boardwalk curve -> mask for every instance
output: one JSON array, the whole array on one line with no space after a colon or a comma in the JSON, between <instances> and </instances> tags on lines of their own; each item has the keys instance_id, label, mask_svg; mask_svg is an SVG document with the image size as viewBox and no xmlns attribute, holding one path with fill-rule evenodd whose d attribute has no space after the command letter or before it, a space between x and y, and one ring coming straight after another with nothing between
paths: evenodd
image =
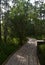
<instances>
[{"instance_id":1,"label":"boardwalk curve","mask_svg":"<svg viewBox=\"0 0 45 65\"><path fill-rule=\"evenodd\" d=\"M34 39L30 39L29 37L29 40L27 44L26 44L19 50L15 53L14 52L14 56L13 54L11 58L10 56L10 58L5 65L40 65L37 58L37 41Z\"/></svg>"}]
</instances>

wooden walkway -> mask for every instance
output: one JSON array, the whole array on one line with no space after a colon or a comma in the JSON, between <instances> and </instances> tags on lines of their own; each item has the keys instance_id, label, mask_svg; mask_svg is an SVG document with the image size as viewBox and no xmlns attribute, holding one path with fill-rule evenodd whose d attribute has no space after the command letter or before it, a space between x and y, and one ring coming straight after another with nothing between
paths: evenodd
<instances>
[{"instance_id":1,"label":"wooden walkway","mask_svg":"<svg viewBox=\"0 0 45 65\"><path fill-rule=\"evenodd\" d=\"M29 39L28 43L26 44L19 50L15 53L13 53L15 54L11 56L9 60L4 64L7 65L40 65L39 61L38 63L37 52L37 41L34 39Z\"/></svg>"}]
</instances>

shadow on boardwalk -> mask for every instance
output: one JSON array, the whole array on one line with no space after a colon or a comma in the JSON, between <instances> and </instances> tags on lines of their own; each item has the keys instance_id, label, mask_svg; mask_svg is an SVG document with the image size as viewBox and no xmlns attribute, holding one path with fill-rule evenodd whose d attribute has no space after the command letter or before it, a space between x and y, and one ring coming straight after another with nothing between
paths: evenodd
<instances>
[{"instance_id":1,"label":"shadow on boardwalk","mask_svg":"<svg viewBox=\"0 0 45 65\"><path fill-rule=\"evenodd\" d=\"M37 46L36 48L37 45L36 40L32 40L32 42L29 40L27 44L26 44L19 50L9 59L5 65L40 65L38 64L37 55Z\"/></svg>"}]
</instances>

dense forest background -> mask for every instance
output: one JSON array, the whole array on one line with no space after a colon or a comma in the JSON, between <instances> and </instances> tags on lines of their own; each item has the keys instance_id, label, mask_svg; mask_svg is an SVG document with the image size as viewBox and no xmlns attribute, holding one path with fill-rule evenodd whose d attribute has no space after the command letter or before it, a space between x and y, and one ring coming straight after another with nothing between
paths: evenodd
<instances>
[{"instance_id":1,"label":"dense forest background","mask_svg":"<svg viewBox=\"0 0 45 65\"><path fill-rule=\"evenodd\" d=\"M43 39L45 36L45 3L41 1L35 1L34 6L31 2L30 4L30 0L26 1L27 0L12 0L12 6L10 6L10 2L9 4L10 0L0 0L0 41L4 40L2 41L7 42L13 42L11 41L15 39L15 38L21 41L19 42L22 43L23 43L23 40L26 40L26 37L34 37L38 39Z\"/></svg>"},{"instance_id":2,"label":"dense forest background","mask_svg":"<svg viewBox=\"0 0 45 65\"><path fill-rule=\"evenodd\" d=\"M26 43L28 39L26 38L31 37L29 38L33 37L31 38L41 39L45 40L45 2L44 4L43 0L37 0L39 1L35 0L35 2L33 4L29 1L31 0L0 0L0 65L2 65L2 64L7 58L11 53L15 51L16 52L22 45ZM38 48L39 56L39 57L41 65L45 65L45 41L43 46L43 43L41 46L40 44Z\"/></svg>"}]
</instances>

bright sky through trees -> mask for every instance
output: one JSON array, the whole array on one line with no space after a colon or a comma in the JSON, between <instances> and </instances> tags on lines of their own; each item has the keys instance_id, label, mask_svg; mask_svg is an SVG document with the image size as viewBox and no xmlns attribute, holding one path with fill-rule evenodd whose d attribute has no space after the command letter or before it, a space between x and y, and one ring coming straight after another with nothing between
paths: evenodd
<instances>
[{"instance_id":1,"label":"bright sky through trees","mask_svg":"<svg viewBox=\"0 0 45 65\"><path fill-rule=\"evenodd\" d=\"M31 3L34 3L36 1L40 1L45 2L45 0L30 0Z\"/></svg>"},{"instance_id":2,"label":"bright sky through trees","mask_svg":"<svg viewBox=\"0 0 45 65\"><path fill-rule=\"evenodd\" d=\"M45 0L30 0L30 1L33 5L35 1L41 1L45 2ZM10 0L10 5L12 5L11 1ZM26 0L26 1L27 1L28 0Z\"/></svg>"},{"instance_id":3,"label":"bright sky through trees","mask_svg":"<svg viewBox=\"0 0 45 65\"><path fill-rule=\"evenodd\" d=\"M34 6L34 2L37 1L41 1L45 2L45 0L30 0L30 1ZM9 3L12 8L12 5L13 7L12 0L9 2ZM26 0L26 1L27 1L28 0ZM3 11L4 11L4 10L3 9Z\"/></svg>"}]
</instances>

